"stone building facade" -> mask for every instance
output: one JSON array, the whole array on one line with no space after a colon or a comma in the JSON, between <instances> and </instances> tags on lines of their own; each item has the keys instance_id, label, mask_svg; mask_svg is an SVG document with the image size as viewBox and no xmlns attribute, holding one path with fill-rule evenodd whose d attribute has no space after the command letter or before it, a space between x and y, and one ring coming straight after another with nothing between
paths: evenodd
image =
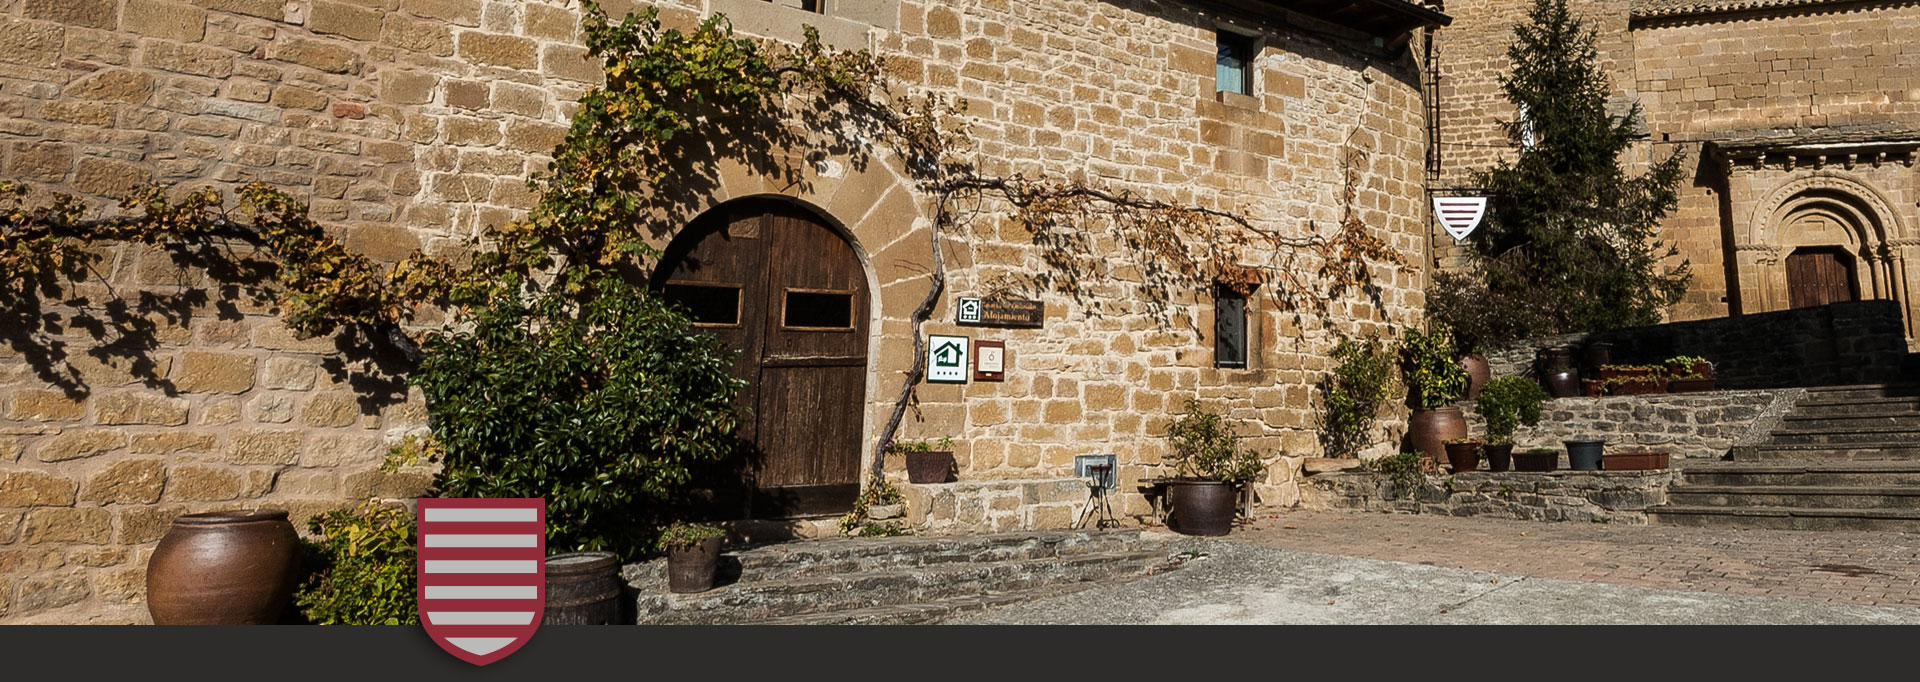
<instances>
[{"instance_id":1,"label":"stone building facade","mask_svg":"<svg viewBox=\"0 0 1920 682\"><path fill-rule=\"evenodd\" d=\"M1147 514L1137 482L1160 474L1166 424L1190 397L1226 414L1271 466L1255 490L1263 504L1295 504L1300 458L1318 455L1315 388L1336 340L1376 330L1388 335L1419 317L1429 227L1420 171L1426 148L1422 78L1408 35L1446 17L1411 4L1270 2L837 0L825 4L752 0L658 1L666 25L688 29L707 13L726 12L741 33L791 41L810 23L830 46L871 49L886 57L894 86L967 98L982 173L1066 179L1150 198L1227 210L1285 236L1328 235L1344 218L1345 159L1360 159L1352 211L1411 265L1373 267L1379 295L1336 299L1325 316L1290 311L1257 294L1248 300L1245 367L1216 367L1212 292L1187 291L1160 317L1143 311L1126 276L1090 287L1104 308L1042 287L1015 292L1045 304L1039 329L956 325L958 299L992 294L1008 276L1045 271L1041 248L990 201L956 234L941 234L948 283L924 332L1006 344L1005 380L920 385L900 439L954 437L960 482L1006 481L1010 490L1058 489L1079 455L1116 454L1120 514ZM301 196L349 248L389 261L413 252L452 254L480 228L519 216L536 200L525 179L543 169L580 96L602 79L582 48L578 0L0 0L0 170L40 191L77 194L99 210L142 182L227 189L262 180ZM73 285L92 305L156 295L179 305L142 313L150 343L108 350L85 329L9 329L0 348L0 622L141 621L146 557L175 514L230 508L288 508L300 519L370 498L409 500L428 487L428 470L380 471L388 446L426 429L425 407L390 363L347 353L348 339L296 339L266 296L221 284L157 248L124 245L104 250L97 273ZM910 316L932 286L932 200L884 155L871 164L809 163L802 182L778 181L739 163L716 161L714 186L680 222L770 204L824 228L857 263L858 399L796 412L851 419L858 462L869 462L915 354ZM1251 46L1250 93L1219 93L1217 49L1224 35ZM1054 497L971 530L1067 525L1079 507ZM1019 506L1020 495L975 490L975 497ZM646 3L606 2L615 17Z\"/></svg>"},{"instance_id":2,"label":"stone building facade","mask_svg":"<svg viewBox=\"0 0 1920 682\"><path fill-rule=\"evenodd\" d=\"M1825 0L1577 0L1570 4L1596 32L1601 63L1612 80L1618 106L1637 100L1644 109L1646 138L1630 154L1637 167L1674 153L1687 154L1689 172L1682 183L1680 206L1662 225L1663 238L1691 262L1694 280L1684 299L1669 311L1672 319L1686 320L1766 312L1839 300L1896 300L1904 306L1910 345L1919 335L1920 305L1911 292L1920 281L1920 170L1915 169L1920 127L1920 47L1899 38L1920 27L1920 8L1906 2L1841 2ZM1497 89L1513 24L1524 20L1529 0L1478 0L1448 4L1456 23L1436 32L1435 70L1439 73L1441 188L1469 186L1468 174L1512 150L1497 122L1518 115ZM1458 267L1462 255L1449 236L1436 232L1433 249L1443 267Z\"/></svg>"}]
</instances>

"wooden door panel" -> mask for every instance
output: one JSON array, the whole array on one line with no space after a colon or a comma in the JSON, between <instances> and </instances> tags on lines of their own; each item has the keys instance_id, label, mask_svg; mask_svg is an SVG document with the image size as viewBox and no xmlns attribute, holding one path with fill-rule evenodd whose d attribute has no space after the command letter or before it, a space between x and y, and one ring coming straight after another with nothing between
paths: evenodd
<instances>
[{"instance_id":1,"label":"wooden door panel","mask_svg":"<svg viewBox=\"0 0 1920 682\"><path fill-rule=\"evenodd\" d=\"M769 455L757 474L756 483L761 488L793 486L858 483L861 405L846 403L846 396L863 394L865 367L861 366L770 366L761 368L761 424L758 443Z\"/></svg>"},{"instance_id":2,"label":"wooden door panel","mask_svg":"<svg viewBox=\"0 0 1920 682\"><path fill-rule=\"evenodd\" d=\"M868 307L864 274L858 260L843 239L823 224L788 213L770 216L771 229L768 234L768 302L764 356L769 357L865 357ZM830 317L829 311L840 319L816 326L812 322Z\"/></svg>"},{"instance_id":3,"label":"wooden door panel","mask_svg":"<svg viewBox=\"0 0 1920 682\"><path fill-rule=\"evenodd\" d=\"M1822 249L1813 250L1804 249L1788 256L1786 263L1790 308L1827 305L1832 303L1856 300L1857 296L1851 259L1841 249Z\"/></svg>"}]
</instances>

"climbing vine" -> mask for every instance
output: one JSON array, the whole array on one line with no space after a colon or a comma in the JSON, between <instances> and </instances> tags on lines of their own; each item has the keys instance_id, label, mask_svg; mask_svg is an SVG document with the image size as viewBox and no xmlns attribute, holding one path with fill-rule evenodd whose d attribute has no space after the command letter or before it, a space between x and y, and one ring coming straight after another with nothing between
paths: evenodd
<instances>
[{"instance_id":1,"label":"climbing vine","mask_svg":"<svg viewBox=\"0 0 1920 682\"><path fill-rule=\"evenodd\" d=\"M1344 158L1343 219L1329 229L1309 223L1305 230L1253 219L1234 209L1183 204L1127 190L1043 177L987 175L972 163L966 102L927 92L900 94L887 80L884 60L869 52L829 50L810 27L798 46L738 37L718 14L688 31L665 28L651 9L613 21L592 1L583 3L586 51L604 62L606 83L584 94L547 171L527 180L540 199L522 219L485 227L459 257L437 258L417 253L388 265L351 252L312 219L296 197L259 183L241 188L231 208L217 190L140 190L122 202L120 216L88 219L79 201L59 196L30 207L24 185L0 183L0 196L10 203L0 221L0 293L11 306L52 290L54 278L80 276L102 243L116 241L159 245L248 243L268 262L251 276L268 281L291 329L306 337L357 328L400 349L414 366L420 363L421 310L451 310L450 322L496 301L559 293L588 302L614 272L645 272L661 255L651 244L675 231L719 189L715 159L734 160L805 191L809 167L832 158L860 166L891 156L933 201L931 287L912 317L916 353L879 442L892 439L923 375L925 324L946 289L944 239L963 234L988 201L1004 202L1047 266L1031 284L1085 300L1093 284L1121 280L1134 283L1151 309L1165 312L1194 283L1217 283L1246 293L1263 285L1289 309L1319 314L1353 288L1377 295L1373 267L1405 263L1359 216L1355 206L1366 152L1348 144ZM877 476L882 456L877 446L871 462Z\"/></svg>"}]
</instances>

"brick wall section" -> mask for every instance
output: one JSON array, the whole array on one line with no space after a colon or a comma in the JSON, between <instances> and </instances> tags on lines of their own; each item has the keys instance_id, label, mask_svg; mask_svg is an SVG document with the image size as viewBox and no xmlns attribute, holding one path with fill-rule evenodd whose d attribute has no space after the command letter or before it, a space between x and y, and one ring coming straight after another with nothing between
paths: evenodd
<instances>
[{"instance_id":1,"label":"brick wall section","mask_svg":"<svg viewBox=\"0 0 1920 682\"><path fill-rule=\"evenodd\" d=\"M1540 473L1506 472L1478 472L1431 478L1414 491L1400 491L1383 475L1365 471L1323 473L1310 476L1303 492L1303 507L1310 509L1355 510L1501 518L1540 521L1570 521L1648 525L1646 509L1666 503L1668 487L1680 478L1677 469L1650 471L1588 472L1561 471Z\"/></svg>"},{"instance_id":2,"label":"brick wall section","mask_svg":"<svg viewBox=\"0 0 1920 682\"><path fill-rule=\"evenodd\" d=\"M1228 18L1271 35L1256 66L1257 97L1224 104L1213 95L1214 16L1178 2L898 2L893 22L834 23L831 40L861 42L887 56L895 85L967 97L984 172L1077 179L1157 198L1236 210L1282 234L1330 233L1341 218L1341 161L1348 146L1367 152L1356 209L1361 219L1416 265L1378 269L1380 300L1337 300L1327 321L1295 316L1258 296L1252 305L1253 362L1248 370L1212 369L1210 300L1180 300L1163 320L1136 306L1137 279L1094 288L1101 308L1042 289L1020 292L1046 301L1049 321L1041 331L954 327L951 298L982 293L1004 277L1044 271L1039 248L992 203L948 243L949 291L926 331L1008 342L1010 368L1006 382L924 386L900 438L956 437L961 481L1060 480L1078 454L1119 453L1122 492L1159 470L1166 422L1193 396L1228 414L1274 467L1257 489L1266 504L1294 504L1300 457L1318 454L1313 389L1336 337L1416 320L1427 213L1419 184L1425 142L1420 92L1410 56L1372 50L1366 37L1298 16L1271 24ZM478 228L517 216L535 200L524 179L543 168L579 96L599 79L577 40L578 4L561 0L108 0L74 2L0 1L0 169L41 189L77 193L99 207L142 181L225 187L266 180L311 201L315 215L356 250L390 260L416 249L453 254ZM204 274L166 254L127 248L106 251L97 302L146 294L188 298L128 365L95 362L85 333L62 337L82 389L69 397L14 344L0 358L0 622L141 621L144 560L174 514L231 507L289 507L304 516L369 497L407 499L424 489L427 472L377 473L385 445L424 427L424 409L380 360L338 354L335 339L296 340L250 292L212 289ZM864 241L879 288L865 424L870 452L912 355L906 320L925 292L925 263L885 250L930 241L925 217L891 224L887 240ZM907 186L829 210L835 220L929 214L931 198ZM668 25L688 27L715 2L661 2ZM780 34L801 23L798 16L737 24ZM1118 514L1150 512L1137 493L1115 499ZM1080 497L1033 508L1075 508ZM617 14L640 4L605 2Z\"/></svg>"}]
</instances>

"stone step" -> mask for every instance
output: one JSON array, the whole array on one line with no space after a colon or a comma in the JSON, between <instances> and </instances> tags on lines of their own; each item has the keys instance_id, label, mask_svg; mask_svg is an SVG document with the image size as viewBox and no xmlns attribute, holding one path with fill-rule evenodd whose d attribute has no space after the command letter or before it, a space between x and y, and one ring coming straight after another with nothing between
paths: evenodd
<instances>
[{"instance_id":1,"label":"stone step","mask_svg":"<svg viewBox=\"0 0 1920 682\"><path fill-rule=\"evenodd\" d=\"M1169 558L1166 551L1137 551L1052 558L940 565L857 574L823 574L810 578L728 585L699 594L671 594L635 586L637 623L645 624L723 624L756 623L775 618L884 607L1045 588L1049 586L1145 573L1149 568Z\"/></svg>"},{"instance_id":2,"label":"stone step","mask_svg":"<svg viewBox=\"0 0 1920 682\"><path fill-rule=\"evenodd\" d=\"M1659 525L1751 529L1816 530L1856 530L1920 532L1920 509L1827 509L1772 507L1728 508L1668 505L1649 509L1648 514L1653 523Z\"/></svg>"},{"instance_id":3,"label":"stone step","mask_svg":"<svg viewBox=\"0 0 1920 682\"><path fill-rule=\"evenodd\" d=\"M723 552L718 580L724 583L770 582L832 574L854 574L937 565L1036 559L1131 551L1143 545L1139 529L1099 531L1050 531L964 536L923 536L829 539L791 542ZM665 560L625 566L622 573L628 581L644 591L665 592Z\"/></svg>"},{"instance_id":4,"label":"stone step","mask_svg":"<svg viewBox=\"0 0 1920 682\"><path fill-rule=\"evenodd\" d=\"M1813 464L1767 464L1719 462L1690 466L1683 469L1684 484L1671 490L1697 486L1897 486L1920 485L1920 461L1912 462L1876 462Z\"/></svg>"},{"instance_id":5,"label":"stone step","mask_svg":"<svg viewBox=\"0 0 1920 682\"><path fill-rule=\"evenodd\" d=\"M1825 402L1864 399L1903 397L1920 397L1920 384L1908 383L1894 383L1841 386L1808 387L1803 401Z\"/></svg>"},{"instance_id":6,"label":"stone step","mask_svg":"<svg viewBox=\"0 0 1920 682\"><path fill-rule=\"evenodd\" d=\"M1688 484L1673 487L1668 490L1668 502L1674 506L1746 508L1761 507L1839 509L1920 509L1920 486L1721 486Z\"/></svg>"},{"instance_id":7,"label":"stone step","mask_svg":"<svg viewBox=\"0 0 1920 682\"><path fill-rule=\"evenodd\" d=\"M1781 430L1806 433L1824 433L1878 429L1893 429L1920 430L1920 410L1895 412L1864 410L1848 414L1833 414L1805 415L1796 410L1793 414L1782 418L1780 425Z\"/></svg>"},{"instance_id":8,"label":"stone step","mask_svg":"<svg viewBox=\"0 0 1920 682\"><path fill-rule=\"evenodd\" d=\"M1920 445L1920 428L1896 426L1864 427L1841 430L1778 429L1773 431L1767 445L1847 445L1887 443Z\"/></svg>"},{"instance_id":9,"label":"stone step","mask_svg":"<svg viewBox=\"0 0 1920 682\"><path fill-rule=\"evenodd\" d=\"M1065 585L1059 585L1040 589L954 598L923 603L905 604L809 614L762 620L755 623L762 625L889 625L934 623L951 616L1076 592L1102 583L1096 580Z\"/></svg>"},{"instance_id":10,"label":"stone step","mask_svg":"<svg viewBox=\"0 0 1920 682\"><path fill-rule=\"evenodd\" d=\"M1884 397L1880 398L1865 398L1850 400L1817 400L1810 398L1805 398L1794 404L1790 417L1850 416L1861 413L1920 413L1920 397Z\"/></svg>"},{"instance_id":11,"label":"stone step","mask_svg":"<svg viewBox=\"0 0 1920 682\"><path fill-rule=\"evenodd\" d=\"M1920 461L1920 443L1909 442L1869 442L1845 444L1782 444L1772 443L1750 446L1736 446L1729 451L1730 459L1739 462L1786 462L1805 461L1809 462L1874 461Z\"/></svg>"}]
</instances>

